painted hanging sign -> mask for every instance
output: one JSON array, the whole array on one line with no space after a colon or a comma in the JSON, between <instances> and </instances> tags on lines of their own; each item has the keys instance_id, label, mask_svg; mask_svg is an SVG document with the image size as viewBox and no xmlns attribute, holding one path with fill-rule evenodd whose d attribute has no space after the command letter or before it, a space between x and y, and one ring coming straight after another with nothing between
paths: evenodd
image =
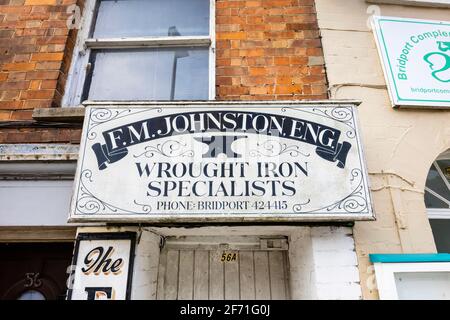
<instances>
[{"instance_id":1,"label":"painted hanging sign","mask_svg":"<svg viewBox=\"0 0 450 320\"><path fill-rule=\"evenodd\" d=\"M67 296L68 300L126 300L130 299L133 268L135 242L136 234L131 232L123 232L121 233L83 233L78 235L74 255L74 261L68 283L69 290Z\"/></svg>"},{"instance_id":2,"label":"painted hanging sign","mask_svg":"<svg viewBox=\"0 0 450 320\"><path fill-rule=\"evenodd\" d=\"M408 107L417 107L422 106L436 108L450 108L450 22L398 18L394 17L374 17L373 22L374 32L379 51L393 106Z\"/></svg>"},{"instance_id":3,"label":"painted hanging sign","mask_svg":"<svg viewBox=\"0 0 450 320\"><path fill-rule=\"evenodd\" d=\"M70 216L70 221L93 220L184 222L232 221L284 221L373 219L365 166L356 119L355 105L273 103L269 104L259 103L238 104L222 103L171 105L87 107Z\"/></svg>"}]
</instances>

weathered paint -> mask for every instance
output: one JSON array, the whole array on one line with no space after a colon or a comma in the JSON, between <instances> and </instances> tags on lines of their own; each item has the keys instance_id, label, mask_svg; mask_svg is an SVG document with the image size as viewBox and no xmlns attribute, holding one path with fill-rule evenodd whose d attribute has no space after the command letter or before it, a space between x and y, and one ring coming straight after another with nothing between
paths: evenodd
<instances>
[{"instance_id":1,"label":"weathered paint","mask_svg":"<svg viewBox=\"0 0 450 320\"><path fill-rule=\"evenodd\" d=\"M78 145L64 144L0 144L0 161L64 161L77 160L79 147Z\"/></svg>"},{"instance_id":2,"label":"weathered paint","mask_svg":"<svg viewBox=\"0 0 450 320\"><path fill-rule=\"evenodd\" d=\"M78 227L78 233L93 232L117 232L130 231L137 232L137 238L135 264L133 278L132 299L156 299L157 281L160 246L162 239L169 236L174 237L192 236L203 237L224 237L231 240L235 237L250 236L286 236L289 240L289 249L288 254L290 299L361 299L361 291L357 269L357 263L352 234L352 229L348 227L269 226L231 227L176 228L166 227L134 227L101 226L97 227ZM334 277L338 271L340 277Z\"/></svg>"}]
</instances>

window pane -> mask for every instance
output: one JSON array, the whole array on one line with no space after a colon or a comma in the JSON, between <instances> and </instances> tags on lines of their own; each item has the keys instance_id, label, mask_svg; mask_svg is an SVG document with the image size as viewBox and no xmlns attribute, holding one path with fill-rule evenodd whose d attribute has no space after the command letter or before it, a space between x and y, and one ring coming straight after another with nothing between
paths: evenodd
<instances>
[{"instance_id":1,"label":"window pane","mask_svg":"<svg viewBox=\"0 0 450 320\"><path fill-rule=\"evenodd\" d=\"M450 272L402 272L394 274L399 300L446 300L450 299Z\"/></svg>"},{"instance_id":2,"label":"window pane","mask_svg":"<svg viewBox=\"0 0 450 320\"><path fill-rule=\"evenodd\" d=\"M449 208L450 206L446 203L444 202L440 199L436 197L432 194L427 191L425 191L425 195L424 200L425 198L425 204L427 208Z\"/></svg>"},{"instance_id":3,"label":"window pane","mask_svg":"<svg viewBox=\"0 0 450 320\"><path fill-rule=\"evenodd\" d=\"M179 35L183 36L204 35L209 35L209 0L124 0L110 1L104 0L100 2L94 33L94 37L126 37L149 36L158 36Z\"/></svg>"},{"instance_id":4,"label":"window pane","mask_svg":"<svg viewBox=\"0 0 450 320\"><path fill-rule=\"evenodd\" d=\"M93 51L94 64L88 99L93 100L208 100L208 48L198 48L182 47L182 48L110 50Z\"/></svg>"},{"instance_id":5,"label":"window pane","mask_svg":"<svg viewBox=\"0 0 450 320\"><path fill-rule=\"evenodd\" d=\"M437 250L440 253L450 253L450 219L429 219L432 230Z\"/></svg>"},{"instance_id":6,"label":"window pane","mask_svg":"<svg viewBox=\"0 0 450 320\"><path fill-rule=\"evenodd\" d=\"M445 185L444 181L433 164L431 167L427 177L426 186L444 198L448 200L450 200L450 192L446 185Z\"/></svg>"},{"instance_id":7,"label":"window pane","mask_svg":"<svg viewBox=\"0 0 450 320\"><path fill-rule=\"evenodd\" d=\"M35 290L29 290L21 294L17 300L46 300L45 296L40 292Z\"/></svg>"},{"instance_id":8,"label":"window pane","mask_svg":"<svg viewBox=\"0 0 450 320\"><path fill-rule=\"evenodd\" d=\"M436 161L442 172L446 178L449 183L450 183L450 171L447 170L450 170L450 159L446 159L444 160L438 160Z\"/></svg>"}]
</instances>

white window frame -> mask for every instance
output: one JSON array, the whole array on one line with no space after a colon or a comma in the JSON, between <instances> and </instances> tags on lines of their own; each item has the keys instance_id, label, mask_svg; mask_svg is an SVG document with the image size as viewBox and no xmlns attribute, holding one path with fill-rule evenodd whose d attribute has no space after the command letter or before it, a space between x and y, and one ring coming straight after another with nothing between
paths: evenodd
<instances>
[{"instance_id":1,"label":"white window frame","mask_svg":"<svg viewBox=\"0 0 450 320\"><path fill-rule=\"evenodd\" d=\"M97 7L100 0L86 0L83 14L81 20L81 26L79 30L73 54L70 70L68 76L62 106L67 107L78 106L83 103L82 98L90 56L93 49L132 48L180 47L192 47L198 46L205 47L209 46L209 77L208 100L215 100L215 0L209 0L210 6L210 24L208 36L188 36L166 37L130 37L108 38L89 38L92 28Z\"/></svg>"},{"instance_id":2,"label":"white window frame","mask_svg":"<svg viewBox=\"0 0 450 320\"><path fill-rule=\"evenodd\" d=\"M450 272L450 262L415 262L413 263L374 263L375 274L380 300L399 300L399 298L395 278L396 273L443 272Z\"/></svg>"},{"instance_id":3,"label":"white window frame","mask_svg":"<svg viewBox=\"0 0 450 320\"><path fill-rule=\"evenodd\" d=\"M449 208L427 208L427 211L429 219L450 219L450 201L449 201L427 187L425 187L425 190L445 203L449 205ZM437 163L437 160L450 159L450 149L449 149L438 157L433 163L438 173L444 182L447 188L450 190L450 184L441 169Z\"/></svg>"},{"instance_id":4,"label":"white window frame","mask_svg":"<svg viewBox=\"0 0 450 320\"><path fill-rule=\"evenodd\" d=\"M403 5L412 6L431 7L438 7L443 8L450 7L450 0L366 0L366 2L371 3L384 4L388 4Z\"/></svg>"}]
</instances>

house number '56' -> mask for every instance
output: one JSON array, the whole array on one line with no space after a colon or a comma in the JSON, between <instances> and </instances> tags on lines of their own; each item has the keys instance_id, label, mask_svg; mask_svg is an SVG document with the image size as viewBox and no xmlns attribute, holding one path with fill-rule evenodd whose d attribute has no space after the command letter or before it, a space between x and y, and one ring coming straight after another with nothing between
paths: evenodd
<instances>
[{"instance_id":1,"label":"house number '56'","mask_svg":"<svg viewBox=\"0 0 450 320\"><path fill-rule=\"evenodd\" d=\"M236 261L237 259L237 253L228 253L224 252L221 257L221 262L229 262Z\"/></svg>"},{"instance_id":2,"label":"house number '56'","mask_svg":"<svg viewBox=\"0 0 450 320\"><path fill-rule=\"evenodd\" d=\"M37 288L41 286L42 284L41 278L40 280L39 278L40 274L38 273L27 273L25 274L26 278L24 286L25 287L29 288L30 287L35 287Z\"/></svg>"}]
</instances>

